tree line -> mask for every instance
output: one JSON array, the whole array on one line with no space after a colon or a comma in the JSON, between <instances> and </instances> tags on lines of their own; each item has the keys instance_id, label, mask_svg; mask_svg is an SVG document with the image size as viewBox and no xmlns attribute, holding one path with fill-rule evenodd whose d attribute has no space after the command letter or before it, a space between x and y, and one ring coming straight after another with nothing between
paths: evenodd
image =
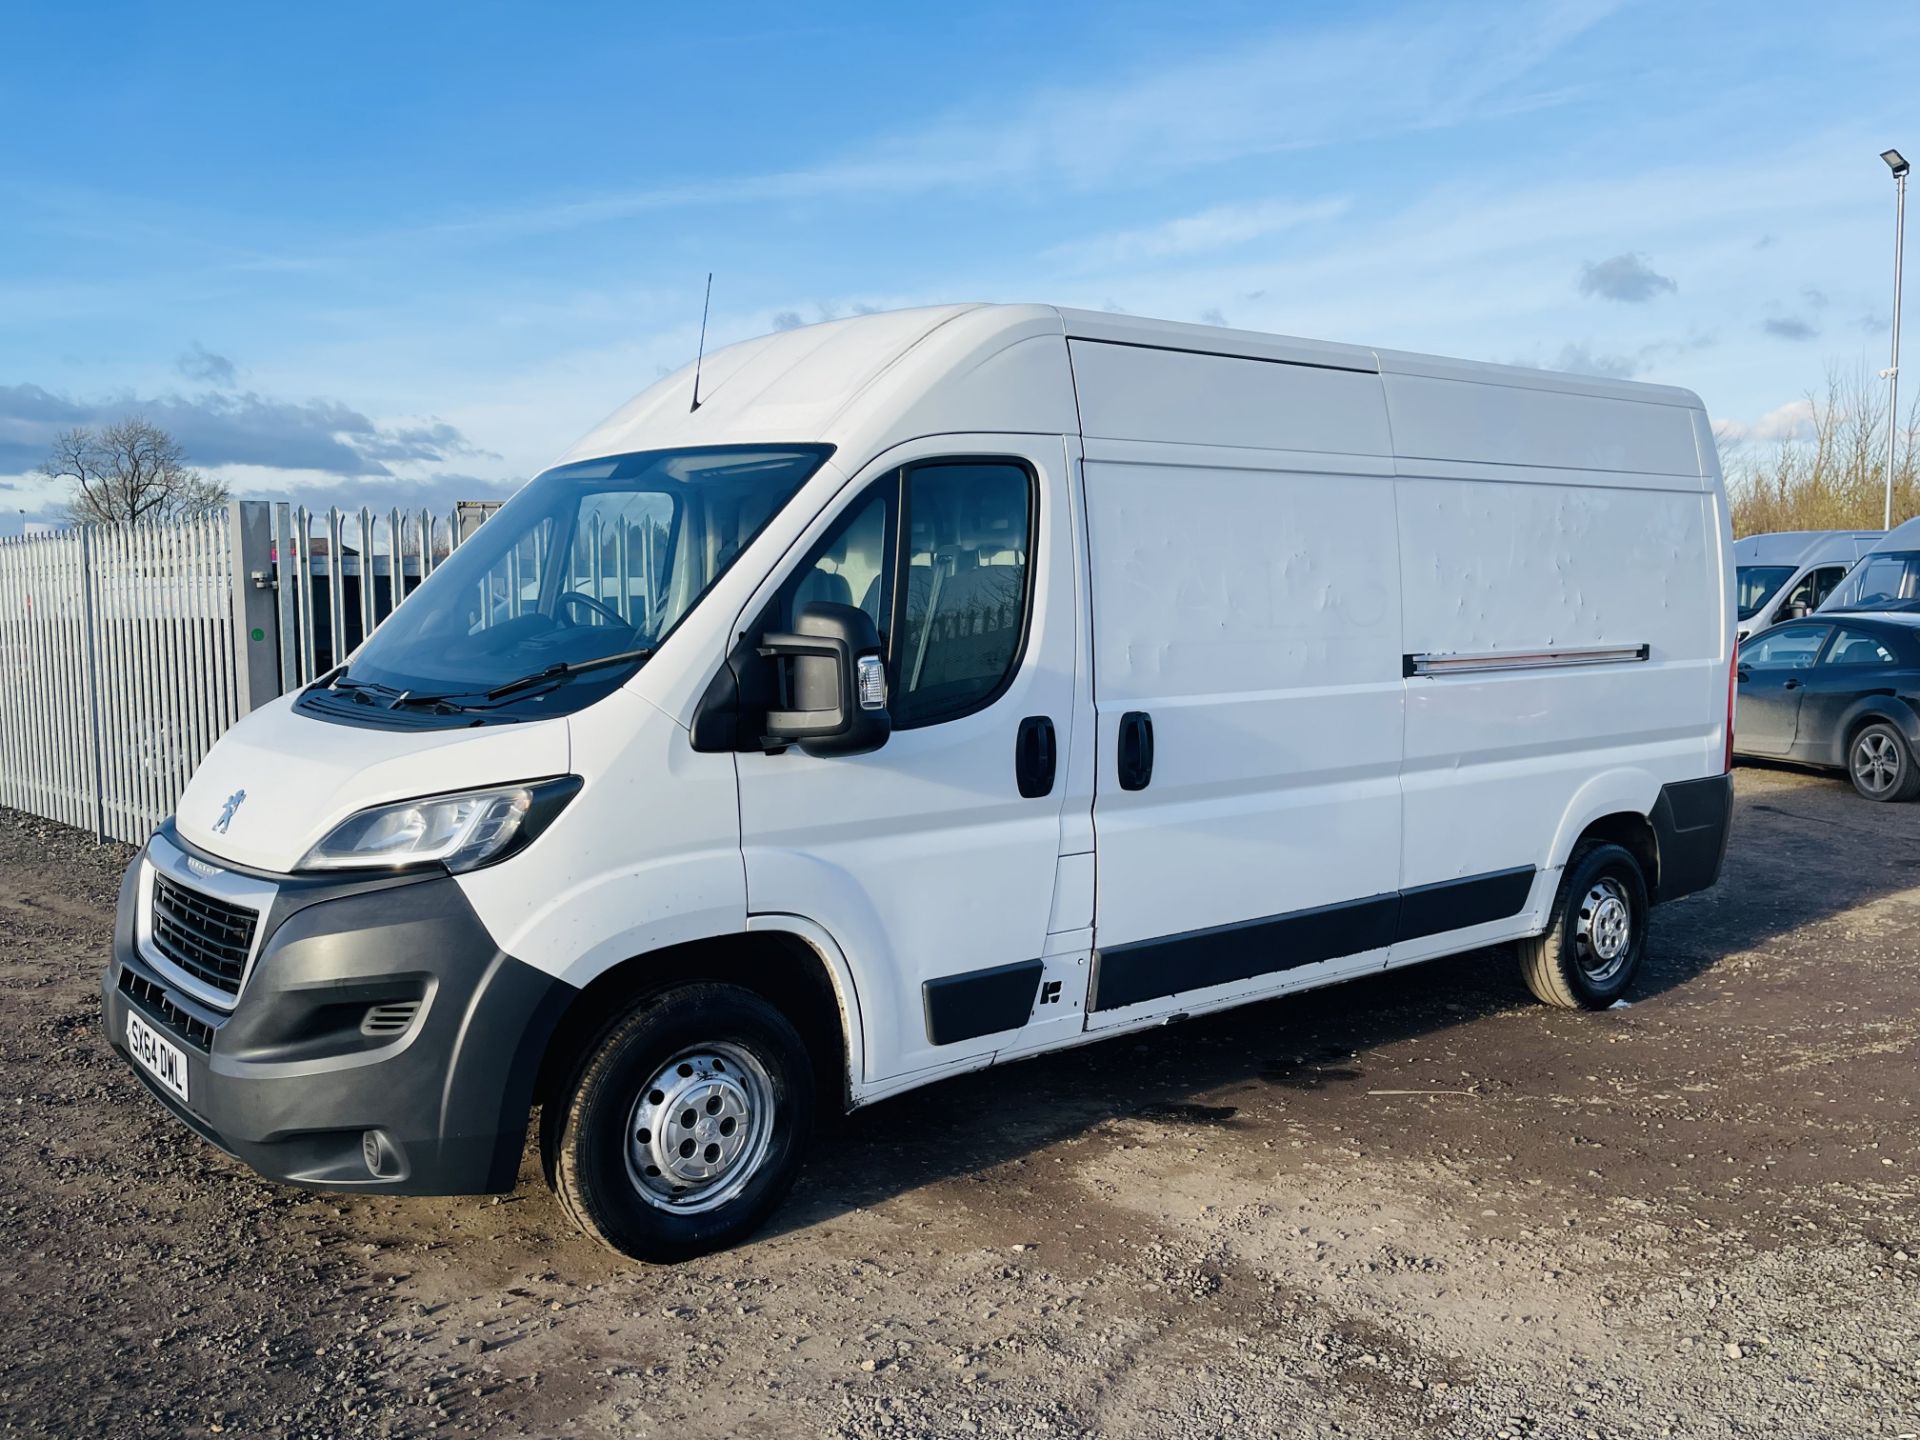
<instances>
[{"instance_id":1,"label":"tree line","mask_svg":"<svg viewBox=\"0 0 1920 1440\"><path fill-rule=\"evenodd\" d=\"M1723 442L1722 457L1735 538L1753 534L1800 530L1880 530L1884 522L1888 406L1885 385L1858 367L1830 370L1823 390L1806 395L1802 431L1769 447ZM1893 517L1895 525L1920 513L1920 477L1916 464L1916 437L1920 435L1920 401L1915 401L1901 424L1894 478Z\"/></svg>"}]
</instances>

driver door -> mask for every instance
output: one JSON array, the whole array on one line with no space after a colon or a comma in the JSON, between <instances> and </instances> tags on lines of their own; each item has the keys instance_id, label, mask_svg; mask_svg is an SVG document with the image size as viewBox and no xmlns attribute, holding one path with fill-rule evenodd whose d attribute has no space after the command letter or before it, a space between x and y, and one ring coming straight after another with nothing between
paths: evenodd
<instances>
[{"instance_id":1,"label":"driver door","mask_svg":"<svg viewBox=\"0 0 1920 1440\"><path fill-rule=\"evenodd\" d=\"M1736 746L1741 752L1763 755L1785 755L1793 748L1805 686L1832 627L1824 624L1795 623L1777 627L1747 641L1740 649L1736 674L1737 687Z\"/></svg>"},{"instance_id":2,"label":"driver door","mask_svg":"<svg viewBox=\"0 0 1920 1440\"><path fill-rule=\"evenodd\" d=\"M818 601L864 608L881 631L893 731L878 750L851 756L810 756L798 748L738 755L741 824L750 914L799 916L830 934L854 976L867 1052L856 1060L870 1086L927 1070L985 1063L1022 1037L1039 996L1051 930L1085 930L1092 916L1055 912L1077 671L1074 553L1066 442L1061 437L947 435L896 448L861 472L799 548L798 559L752 601L742 625L784 629L803 605ZM1044 774L1033 769L1041 731L1048 736Z\"/></svg>"}]
</instances>

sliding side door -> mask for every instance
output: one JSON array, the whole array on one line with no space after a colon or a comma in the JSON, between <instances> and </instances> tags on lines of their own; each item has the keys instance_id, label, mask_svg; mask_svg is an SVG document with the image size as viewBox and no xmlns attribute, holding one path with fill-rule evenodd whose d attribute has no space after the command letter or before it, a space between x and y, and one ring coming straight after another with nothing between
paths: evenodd
<instances>
[{"instance_id":1,"label":"sliding side door","mask_svg":"<svg viewBox=\"0 0 1920 1440\"><path fill-rule=\"evenodd\" d=\"M1094 1030L1217 1005L1383 963L1397 916L1404 677L1391 471L1378 378L1365 370L1072 341L1086 436L1084 475L1094 622L1096 954L1088 1024Z\"/></svg>"}]
</instances>

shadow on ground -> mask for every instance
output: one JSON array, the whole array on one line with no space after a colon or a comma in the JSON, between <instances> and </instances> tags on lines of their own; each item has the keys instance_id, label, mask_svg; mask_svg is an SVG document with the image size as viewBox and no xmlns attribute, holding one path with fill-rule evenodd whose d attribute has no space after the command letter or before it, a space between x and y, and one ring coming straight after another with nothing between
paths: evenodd
<instances>
[{"instance_id":1,"label":"shadow on ground","mask_svg":"<svg viewBox=\"0 0 1920 1440\"><path fill-rule=\"evenodd\" d=\"M1311 1092L1351 1085L1365 1078L1365 1052L1536 1004L1525 989L1510 946L1499 946L1375 975L948 1080L862 1110L826 1129L797 1193L773 1221L773 1233L802 1229L942 1180L996 1167L1114 1120L1131 1118L1223 1123L1234 1109L1211 1100L1250 1083ZM1629 997L1637 1005L1690 986L1728 956L1763 948L1770 940L1913 886L1920 851L1920 806L1877 806L1856 797L1842 778L1829 788L1771 791L1764 801L1736 797L1734 838L1721 882L1713 889L1656 911L1647 961ZM1836 829L1877 841L1878 860L1809 878L1804 852Z\"/></svg>"}]
</instances>

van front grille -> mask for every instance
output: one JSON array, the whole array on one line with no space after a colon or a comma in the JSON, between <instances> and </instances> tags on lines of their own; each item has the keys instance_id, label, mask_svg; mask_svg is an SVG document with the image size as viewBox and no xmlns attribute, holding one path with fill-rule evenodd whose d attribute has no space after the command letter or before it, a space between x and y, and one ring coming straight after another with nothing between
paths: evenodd
<instances>
[{"instance_id":1,"label":"van front grille","mask_svg":"<svg viewBox=\"0 0 1920 1440\"><path fill-rule=\"evenodd\" d=\"M152 941L161 956L189 976L226 995L237 997L260 918L259 914L184 886L156 871L153 882Z\"/></svg>"},{"instance_id":2,"label":"van front grille","mask_svg":"<svg viewBox=\"0 0 1920 1440\"><path fill-rule=\"evenodd\" d=\"M139 1001L169 1029L196 1049L205 1052L210 1050L214 1032L212 1027L175 1003L164 988L142 977L129 968L123 968L120 983L122 992Z\"/></svg>"}]
</instances>

